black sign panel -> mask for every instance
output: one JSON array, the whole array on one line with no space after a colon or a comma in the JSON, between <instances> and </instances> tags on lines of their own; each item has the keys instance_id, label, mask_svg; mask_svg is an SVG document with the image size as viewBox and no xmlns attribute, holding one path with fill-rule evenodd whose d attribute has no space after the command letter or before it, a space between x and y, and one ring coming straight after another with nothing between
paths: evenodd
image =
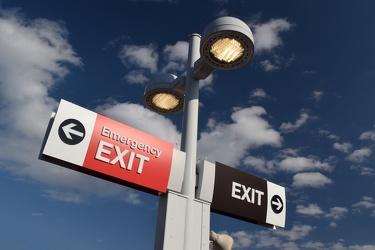
<instances>
[{"instance_id":1,"label":"black sign panel","mask_svg":"<svg viewBox=\"0 0 375 250\"><path fill-rule=\"evenodd\" d=\"M217 162L215 164L215 180L213 198L211 206L211 211L221 214L239 219L258 224L265 224L267 213L267 181L239 170Z\"/></svg>"}]
</instances>

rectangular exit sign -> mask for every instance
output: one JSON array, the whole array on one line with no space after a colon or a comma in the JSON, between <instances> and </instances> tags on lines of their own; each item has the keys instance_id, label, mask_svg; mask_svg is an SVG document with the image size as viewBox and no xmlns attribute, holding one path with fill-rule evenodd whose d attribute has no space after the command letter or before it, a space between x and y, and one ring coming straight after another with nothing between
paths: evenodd
<instances>
[{"instance_id":1,"label":"rectangular exit sign","mask_svg":"<svg viewBox=\"0 0 375 250\"><path fill-rule=\"evenodd\" d=\"M213 195L211 209L214 212L246 221L270 227L277 226L284 227L286 215L286 201L285 188L255 176L218 162L215 162L215 175Z\"/></svg>"},{"instance_id":2,"label":"rectangular exit sign","mask_svg":"<svg viewBox=\"0 0 375 250\"><path fill-rule=\"evenodd\" d=\"M40 158L84 173L154 194L165 193L167 189L180 192L182 183L185 161L185 153L174 149L173 144L111 119L88 110L66 101L62 100L55 116L52 120L52 126L47 131L45 144L43 145Z\"/></svg>"}]
</instances>

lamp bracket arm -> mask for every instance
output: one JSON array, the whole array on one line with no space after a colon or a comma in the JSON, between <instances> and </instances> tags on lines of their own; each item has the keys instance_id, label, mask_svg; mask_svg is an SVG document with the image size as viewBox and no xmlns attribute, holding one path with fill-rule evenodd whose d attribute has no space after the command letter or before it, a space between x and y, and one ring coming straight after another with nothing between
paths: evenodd
<instances>
[{"instance_id":1,"label":"lamp bracket arm","mask_svg":"<svg viewBox=\"0 0 375 250\"><path fill-rule=\"evenodd\" d=\"M172 89L177 91L181 93L184 93L185 91L186 75L183 75L185 74L179 76L172 82L171 89Z\"/></svg>"},{"instance_id":2,"label":"lamp bracket arm","mask_svg":"<svg viewBox=\"0 0 375 250\"><path fill-rule=\"evenodd\" d=\"M201 58L199 58L194 64L194 78L198 80L202 80L205 79L215 71L216 69L208 64Z\"/></svg>"}]
</instances>

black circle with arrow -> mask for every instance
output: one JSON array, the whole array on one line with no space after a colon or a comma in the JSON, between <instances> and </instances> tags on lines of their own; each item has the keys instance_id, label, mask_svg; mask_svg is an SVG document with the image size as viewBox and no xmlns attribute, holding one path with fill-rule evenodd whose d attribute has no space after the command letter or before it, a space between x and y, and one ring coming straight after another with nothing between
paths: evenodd
<instances>
[{"instance_id":1,"label":"black circle with arrow","mask_svg":"<svg viewBox=\"0 0 375 250\"><path fill-rule=\"evenodd\" d=\"M65 143L69 145L75 145L79 143L84 139L85 135L85 129L82 123L79 121L75 119L67 119L60 124L58 131L59 136L61 140Z\"/></svg>"},{"instance_id":2,"label":"black circle with arrow","mask_svg":"<svg viewBox=\"0 0 375 250\"><path fill-rule=\"evenodd\" d=\"M276 195L274 195L271 199L271 207L274 213L278 214L282 212L283 208L283 202L280 196Z\"/></svg>"}]
</instances>

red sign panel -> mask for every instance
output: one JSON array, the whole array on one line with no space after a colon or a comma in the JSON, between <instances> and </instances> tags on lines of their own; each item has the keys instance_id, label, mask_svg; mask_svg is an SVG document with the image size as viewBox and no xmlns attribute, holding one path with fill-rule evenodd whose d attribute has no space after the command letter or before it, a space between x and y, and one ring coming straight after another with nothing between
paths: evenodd
<instances>
[{"instance_id":1,"label":"red sign panel","mask_svg":"<svg viewBox=\"0 0 375 250\"><path fill-rule=\"evenodd\" d=\"M96 121L85 159L82 167L125 181L161 192L166 192L171 169L173 150L173 144L167 142L147 134L143 132L100 115L97 115Z\"/></svg>"},{"instance_id":2,"label":"red sign panel","mask_svg":"<svg viewBox=\"0 0 375 250\"><path fill-rule=\"evenodd\" d=\"M169 189L177 191L181 188L183 169L172 166L181 166L180 161L184 161L184 156L174 150L173 144L165 141L86 109L61 99L58 110L51 120L41 150L40 159L47 161L81 172L103 179L153 194L164 193ZM172 175L174 180L169 180Z\"/></svg>"}]
</instances>

